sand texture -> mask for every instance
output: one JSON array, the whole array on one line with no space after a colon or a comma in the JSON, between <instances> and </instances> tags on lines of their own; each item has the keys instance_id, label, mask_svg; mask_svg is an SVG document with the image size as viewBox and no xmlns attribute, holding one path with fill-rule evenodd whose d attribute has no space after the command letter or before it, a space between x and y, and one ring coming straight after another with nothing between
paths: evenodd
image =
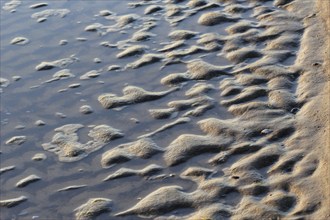
<instances>
[{"instance_id":1,"label":"sand texture","mask_svg":"<svg viewBox=\"0 0 330 220\"><path fill-rule=\"evenodd\" d=\"M3 0L1 4L0 24L1 64L0 90L1 98L0 201L0 219L72 219L83 220L119 219L196 220L209 219L240 220L297 219L330 220L330 83L330 2L325 0L134 0L84 1L33 1Z\"/></svg>"}]
</instances>

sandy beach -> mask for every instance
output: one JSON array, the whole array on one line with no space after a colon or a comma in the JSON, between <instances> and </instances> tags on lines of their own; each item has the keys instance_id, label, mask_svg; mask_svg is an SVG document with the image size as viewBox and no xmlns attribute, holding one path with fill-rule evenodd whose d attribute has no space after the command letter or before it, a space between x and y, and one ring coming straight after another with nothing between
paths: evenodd
<instances>
[{"instance_id":1,"label":"sandy beach","mask_svg":"<svg viewBox=\"0 0 330 220\"><path fill-rule=\"evenodd\" d=\"M125 219L190 220L267 220L272 219L303 220L326 220L330 218L330 0L101 0L93 1L47 0L43 1L1 0L0 29L0 93L1 97L0 199L0 219L81 220Z\"/></svg>"}]
</instances>

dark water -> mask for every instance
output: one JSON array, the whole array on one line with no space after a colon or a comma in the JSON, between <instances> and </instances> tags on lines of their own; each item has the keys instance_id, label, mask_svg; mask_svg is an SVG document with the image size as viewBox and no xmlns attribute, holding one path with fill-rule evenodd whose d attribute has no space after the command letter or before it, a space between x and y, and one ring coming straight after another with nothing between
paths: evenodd
<instances>
[{"instance_id":1,"label":"dark water","mask_svg":"<svg viewBox=\"0 0 330 220\"><path fill-rule=\"evenodd\" d=\"M122 211L136 204L138 197L143 197L161 186L172 185L181 185L187 193L195 188L195 183L175 177L162 180L146 181L141 177L134 176L106 182L101 182L107 175L123 166L139 170L152 163L164 165L161 154L146 160L139 159L108 169L103 169L100 164L102 153L120 144L136 140L138 136L154 130L165 124L164 120L154 120L148 112L149 108L165 108L169 101L187 99L184 95L185 89L170 94L162 99L129 106L120 111L103 109L97 99L99 95L106 92L120 94L123 87L128 84L138 86L150 91L159 91L168 89L159 82L166 74L185 71L185 65L181 64L172 65L160 70L161 63L157 62L137 69L129 69L122 71L107 72L106 68L113 64L124 66L138 57L130 57L119 60L115 57L119 49L100 46L100 42L107 41L114 43L120 40L128 39L135 30L127 29L125 34L116 32L101 36L94 32L83 31L86 26L97 22L111 26L114 22L97 15L100 10L108 9L119 14L135 13L142 16L145 5L134 9L127 7L128 1L103 0L95 1L47 1L48 6L30 10L29 5L45 1L23 1L12 13L1 9L1 77L11 80L9 86L1 89L1 168L14 165L15 169L1 175L1 200L17 197L23 195L28 197L27 201L11 208L1 208L0 219L74 219L73 210L91 198L103 197L112 199L114 202L112 214ZM71 163L61 163L55 154L43 150L41 143L50 142L56 128L69 123L78 123L86 126L91 125L108 124L123 131L125 136L112 142L80 161ZM179 135L184 133L201 134L196 121L209 117L228 118L229 114L217 105L201 117L193 118L190 123L177 126L156 135L154 139L157 144L164 148ZM161 42L169 41L167 36L170 30L183 28L194 31L206 32L207 28L195 25L198 15L194 15L173 28L161 17L157 25L151 32L158 36L143 43L157 50L162 47ZM67 66L76 77L45 83L59 68L43 71L36 71L35 66L44 61L51 61L69 57L74 54L80 60ZM56 9L59 8L69 9L70 13L63 18L52 16L40 24L30 17L33 13L47 9ZM21 179L31 174L36 174L43 179L22 188L16 188L15 184ZM5 145L6 140L17 135L27 135L27 141L21 145ZM101 75L95 79L80 80L79 76L91 70L100 70ZM204 59L217 65L227 65L228 61L214 54ZM17 36L23 36L29 39L29 43L25 45L11 45L10 41ZM59 189L67 186L84 184L88 187L66 192L55 192ZM79 106L89 104L95 110L92 114L84 115L79 112ZM180 172L188 167L185 163L174 168L166 168L162 173ZM43 161L34 161L30 159L37 153L44 153L48 158ZM191 160L189 165L197 165L208 159L201 156ZM61 93L57 91L66 88L73 83L81 83L80 87L71 89ZM217 101L221 99L218 92L213 91L209 95ZM44 120L46 126L37 126L33 123L37 120ZM87 129L81 131L82 143L86 140ZM209 80L217 89L219 80ZM65 114L65 119L55 115L56 111ZM60 40L68 40L68 45L59 45ZM107 219L110 214L102 214L98 219ZM202 54L196 54L183 59L189 60ZM95 57L102 59L101 63L92 62ZM21 80L13 81L12 76L20 76ZM129 118L136 118L141 122L136 124ZM190 88L194 83L189 81L185 88ZM87 41L76 41L78 37L87 39ZM191 39L186 42L193 44L195 40ZM1 8L7 1L1 0ZM20 125L25 129L14 129ZM220 27L219 33L225 33Z\"/></svg>"}]
</instances>

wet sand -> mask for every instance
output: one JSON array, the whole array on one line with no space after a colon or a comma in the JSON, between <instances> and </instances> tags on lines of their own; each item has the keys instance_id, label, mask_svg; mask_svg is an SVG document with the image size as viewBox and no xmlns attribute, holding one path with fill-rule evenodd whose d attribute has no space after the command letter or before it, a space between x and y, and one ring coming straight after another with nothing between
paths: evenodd
<instances>
[{"instance_id":1,"label":"wet sand","mask_svg":"<svg viewBox=\"0 0 330 220\"><path fill-rule=\"evenodd\" d=\"M329 76L329 6L328 1L266 0L184 0L98 1L30 1L9 0L1 2L1 112L0 219L279 219L330 219L329 162Z\"/></svg>"}]
</instances>

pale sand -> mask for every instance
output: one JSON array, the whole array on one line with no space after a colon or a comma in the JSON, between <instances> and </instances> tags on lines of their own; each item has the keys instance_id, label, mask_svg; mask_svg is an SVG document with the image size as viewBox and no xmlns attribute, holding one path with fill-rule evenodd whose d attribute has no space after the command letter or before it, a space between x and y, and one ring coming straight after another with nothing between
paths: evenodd
<instances>
[{"instance_id":1,"label":"pale sand","mask_svg":"<svg viewBox=\"0 0 330 220\"><path fill-rule=\"evenodd\" d=\"M298 64L304 68L304 72L300 78L298 84L298 98L305 103L301 110L297 115L297 131L288 141L290 147L305 149L310 152L310 161L315 160L319 160L319 166L314 175L306 180L297 180L297 191L302 196L299 205L302 209L308 210L308 204L319 204L320 208L314 213L307 218L314 219L329 219L330 217L330 157L330 134L329 136L330 126L329 116L330 110L330 54L330 1L318 0L317 2L309 1L305 1L293 5L292 10L296 10L300 13L310 15L316 12L316 18L305 21L306 29L302 41L302 45L298 57ZM320 63L319 67L315 67L314 63Z\"/></svg>"},{"instance_id":2,"label":"pale sand","mask_svg":"<svg viewBox=\"0 0 330 220\"><path fill-rule=\"evenodd\" d=\"M303 44L306 54L301 53L299 56L307 71L311 69L312 63L321 61L321 65L318 69L313 68L313 74L307 74L300 82L302 90L309 93L310 97L303 95L299 97L307 102L298 118L300 130L296 137L296 141L292 142L294 147L305 147L309 149L320 162L318 170L312 179L301 184L301 193L305 196L306 200L300 203L317 202L322 205L319 210L311 215L309 219L329 219L330 217L330 135L330 53L330 1L320 0L316 2L310 2L302 7L308 10L307 14L312 12L317 13L315 20L307 24L311 26L306 31ZM299 137L305 136L299 142Z\"/></svg>"}]
</instances>

